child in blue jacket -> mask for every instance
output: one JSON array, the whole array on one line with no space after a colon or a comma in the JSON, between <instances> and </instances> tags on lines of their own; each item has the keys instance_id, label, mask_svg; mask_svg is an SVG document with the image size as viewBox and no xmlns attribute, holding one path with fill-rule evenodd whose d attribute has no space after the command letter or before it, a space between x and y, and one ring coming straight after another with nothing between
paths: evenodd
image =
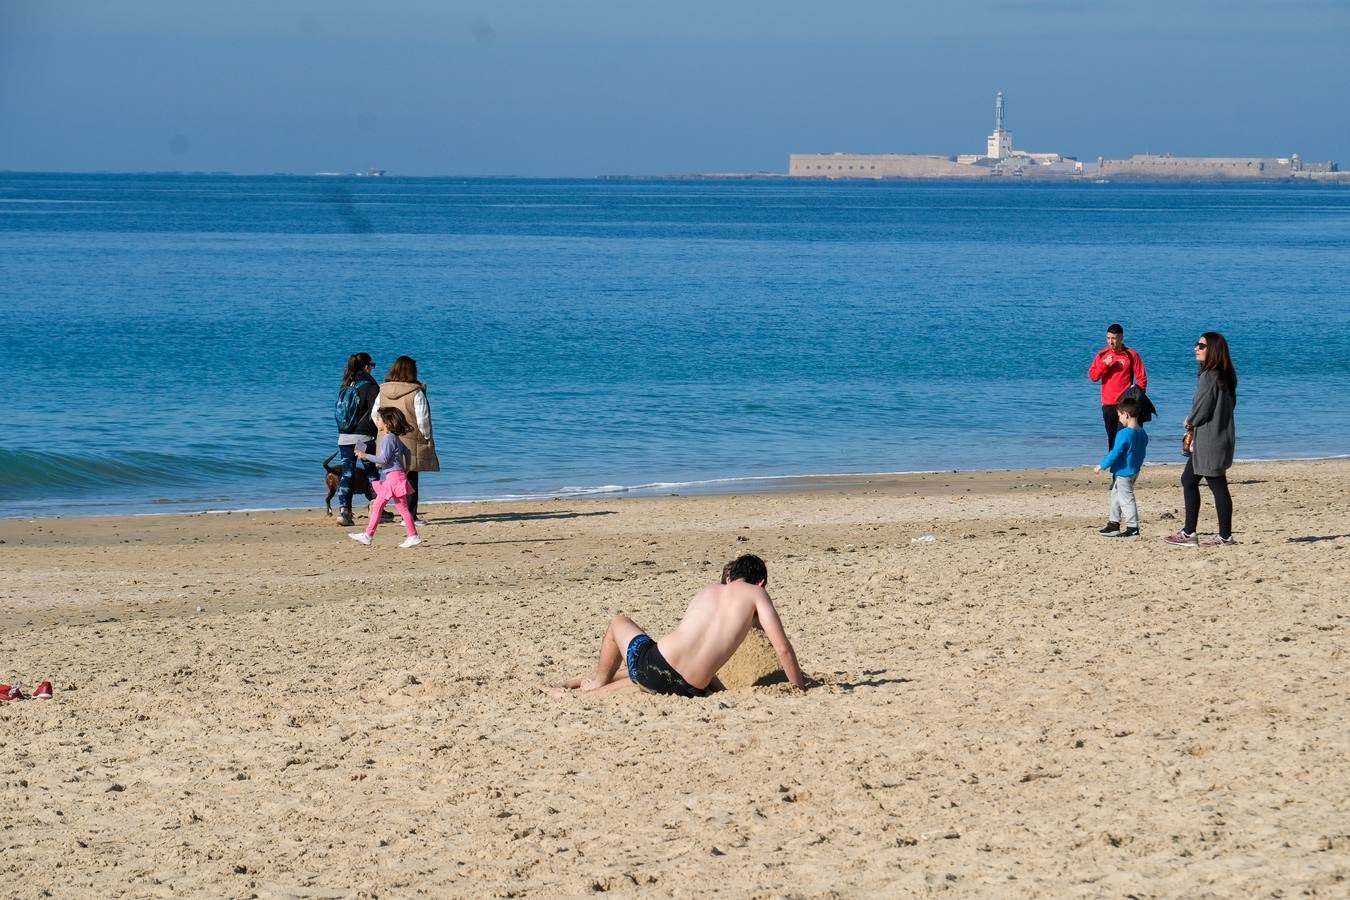
<instances>
[{"instance_id":1,"label":"child in blue jacket","mask_svg":"<svg viewBox=\"0 0 1350 900\"><path fill-rule=\"evenodd\" d=\"M1140 534L1137 506L1134 494L1134 486L1144 461L1148 438L1138 419L1138 402L1128 398L1117 403L1116 411L1121 427L1109 452L1094 469L1095 474L1107 469L1112 473L1109 520L1098 533L1105 537L1137 538Z\"/></svg>"}]
</instances>

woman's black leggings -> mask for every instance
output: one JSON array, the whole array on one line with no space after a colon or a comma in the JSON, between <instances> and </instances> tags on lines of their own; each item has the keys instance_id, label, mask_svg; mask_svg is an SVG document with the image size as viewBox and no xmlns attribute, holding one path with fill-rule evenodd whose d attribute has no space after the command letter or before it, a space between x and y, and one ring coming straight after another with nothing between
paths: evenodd
<instances>
[{"instance_id":1,"label":"woman's black leggings","mask_svg":"<svg viewBox=\"0 0 1350 900\"><path fill-rule=\"evenodd\" d=\"M1184 530L1188 533L1196 533L1201 499L1199 487L1200 476L1195 475L1192 461L1188 459L1181 477L1185 509L1185 519ZM1232 529L1232 501L1227 482L1226 476L1204 476L1214 498L1219 528L1219 535L1225 538L1231 537Z\"/></svg>"}]
</instances>

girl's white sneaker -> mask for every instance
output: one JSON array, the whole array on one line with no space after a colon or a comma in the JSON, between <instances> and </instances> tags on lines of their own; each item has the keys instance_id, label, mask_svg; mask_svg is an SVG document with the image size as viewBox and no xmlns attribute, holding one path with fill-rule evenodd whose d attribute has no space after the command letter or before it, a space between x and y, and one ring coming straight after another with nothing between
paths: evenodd
<instances>
[{"instance_id":1,"label":"girl's white sneaker","mask_svg":"<svg viewBox=\"0 0 1350 900\"><path fill-rule=\"evenodd\" d=\"M359 532L355 533L349 533L349 539L368 546L372 544L372 538L364 532Z\"/></svg>"},{"instance_id":2,"label":"girl's white sneaker","mask_svg":"<svg viewBox=\"0 0 1350 900\"><path fill-rule=\"evenodd\" d=\"M397 546L402 549L411 548L420 545L423 541L419 536L413 535L405 538L405 540Z\"/></svg>"}]
</instances>

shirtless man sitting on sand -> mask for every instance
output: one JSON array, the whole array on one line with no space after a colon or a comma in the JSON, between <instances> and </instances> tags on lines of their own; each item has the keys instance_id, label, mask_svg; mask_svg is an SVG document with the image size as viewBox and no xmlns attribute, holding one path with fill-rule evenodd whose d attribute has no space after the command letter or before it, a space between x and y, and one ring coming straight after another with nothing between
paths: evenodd
<instances>
[{"instance_id":1,"label":"shirtless man sitting on sand","mask_svg":"<svg viewBox=\"0 0 1350 900\"><path fill-rule=\"evenodd\" d=\"M610 620L593 673L566 681L562 687L592 693L612 693L637 687L656 693L690 697L704 696L723 687L715 674L733 656L757 618L790 682L801 690L806 686L793 649L766 589L768 569L758 556L744 555L730 563L723 573L723 582L705 587L693 597L682 620L671 633L654 642L630 617L619 615ZM619 676L620 664L626 662L627 677Z\"/></svg>"}]
</instances>

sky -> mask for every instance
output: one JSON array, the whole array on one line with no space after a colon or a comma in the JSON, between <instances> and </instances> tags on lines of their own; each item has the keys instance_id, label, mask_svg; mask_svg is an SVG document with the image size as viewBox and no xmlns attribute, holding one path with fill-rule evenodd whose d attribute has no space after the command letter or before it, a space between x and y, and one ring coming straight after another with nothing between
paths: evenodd
<instances>
[{"instance_id":1,"label":"sky","mask_svg":"<svg viewBox=\"0 0 1350 900\"><path fill-rule=\"evenodd\" d=\"M997 90L1005 91L1007 123L1018 149L1094 159L1135 154L1300 156L1350 165L1350 0L645 0L229 0L0 0L0 171L229 171L243 174L384 169L395 175L572 177L783 171L792 152L983 153Z\"/></svg>"}]
</instances>

